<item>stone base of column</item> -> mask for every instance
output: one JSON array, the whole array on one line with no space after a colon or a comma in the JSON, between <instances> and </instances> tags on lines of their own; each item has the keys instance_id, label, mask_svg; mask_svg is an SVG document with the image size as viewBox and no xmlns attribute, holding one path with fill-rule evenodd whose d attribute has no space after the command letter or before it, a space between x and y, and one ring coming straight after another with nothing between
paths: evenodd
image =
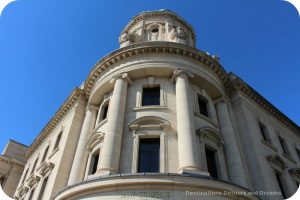
<instances>
[{"instance_id":1,"label":"stone base of column","mask_svg":"<svg viewBox=\"0 0 300 200\"><path fill-rule=\"evenodd\" d=\"M117 174L117 171L112 168L100 168L102 169L98 169L96 172L96 174L101 175L110 175Z\"/></svg>"},{"instance_id":2,"label":"stone base of column","mask_svg":"<svg viewBox=\"0 0 300 200\"><path fill-rule=\"evenodd\" d=\"M181 174L192 174L204 176L209 176L211 175L207 172L201 171L189 170L187 169L183 169L178 172Z\"/></svg>"},{"instance_id":3,"label":"stone base of column","mask_svg":"<svg viewBox=\"0 0 300 200\"><path fill-rule=\"evenodd\" d=\"M185 166L187 167L183 167L179 169L178 173L183 174L192 174L204 176L210 176L210 174L209 173L204 171L200 168L196 166Z\"/></svg>"}]
</instances>

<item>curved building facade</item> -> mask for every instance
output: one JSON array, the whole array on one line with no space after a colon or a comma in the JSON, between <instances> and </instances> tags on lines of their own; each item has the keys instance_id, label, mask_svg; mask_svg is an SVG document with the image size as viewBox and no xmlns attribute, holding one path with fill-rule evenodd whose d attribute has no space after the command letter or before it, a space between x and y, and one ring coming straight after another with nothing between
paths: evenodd
<instances>
[{"instance_id":1,"label":"curved building facade","mask_svg":"<svg viewBox=\"0 0 300 200\"><path fill-rule=\"evenodd\" d=\"M96 64L81 87L76 88L51 120L32 144L26 154L27 162L15 195L16 199L83 199L87 200L102 199L236 199L282 199L295 193L300 179L300 130L298 125L294 123L243 81L232 73L227 73L221 65L217 56L211 56L195 48L196 35L192 26L176 14L168 9L141 13L133 18L123 30L119 38L120 48L102 59Z\"/></svg>"}]
</instances>

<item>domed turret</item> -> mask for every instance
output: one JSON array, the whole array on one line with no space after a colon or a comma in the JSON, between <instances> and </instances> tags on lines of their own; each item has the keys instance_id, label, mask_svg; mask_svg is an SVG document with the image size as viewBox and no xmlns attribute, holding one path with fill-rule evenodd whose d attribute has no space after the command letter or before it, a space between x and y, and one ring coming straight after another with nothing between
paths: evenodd
<instances>
[{"instance_id":1,"label":"domed turret","mask_svg":"<svg viewBox=\"0 0 300 200\"><path fill-rule=\"evenodd\" d=\"M164 41L178 43L188 45L194 47L195 45L195 34L191 25L189 24L175 13L171 11L167 10L161 10L157 11L151 11L143 12L133 18L129 23L124 29L121 34L119 40L120 46L121 48L132 44L145 42L160 41Z\"/></svg>"}]
</instances>

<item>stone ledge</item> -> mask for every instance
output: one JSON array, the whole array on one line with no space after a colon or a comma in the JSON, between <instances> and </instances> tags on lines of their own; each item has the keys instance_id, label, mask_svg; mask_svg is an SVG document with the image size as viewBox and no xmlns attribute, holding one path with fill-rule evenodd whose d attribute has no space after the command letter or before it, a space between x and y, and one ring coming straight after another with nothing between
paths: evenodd
<instances>
[{"instance_id":1,"label":"stone ledge","mask_svg":"<svg viewBox=\"0 0 300 200\"><path fill-rule=\"evenodd\" d=\"M169 108L166 106L155 105L151 106L147 106L135 107L134 106L133 111L140 111L155 110L166 110Z\"/></svg>"},{"instance_id":2,"label":"stone ledge","mask_svg":"<svg viewBox=\"0 0 300 200\"><path fill-rule=\"evenodd\" d=\"M62 199L89 199L89 197L97 195L99 199L104 199L106 198L105 194L111 193L111 199L120 199L121 193L126 191L135 192L149 191L160 192L171 191L172 193L176 192L182 195L188 190L191 191L201 191L232 192L231 191L245 193L251 192L249 190L240 186L227 182L214 180L209 177L200 175L192 174L161 173L138 173L136 174L119 174L103 176L72 185L60 191L54 198L55 200ZM253 195L240 195L238 199L253 200L258 200L259 198ZM236 196L230 195L225 197L225 199L236 199ZM182 199L173 194L173 198L169 199Z\"/></svg>"}]
</instances>

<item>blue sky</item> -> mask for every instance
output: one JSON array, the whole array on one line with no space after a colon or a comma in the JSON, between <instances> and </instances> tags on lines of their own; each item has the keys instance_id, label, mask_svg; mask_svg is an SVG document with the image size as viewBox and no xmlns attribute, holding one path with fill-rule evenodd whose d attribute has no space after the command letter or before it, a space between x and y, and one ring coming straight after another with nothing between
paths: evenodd
<instances>
[{"instance_id":1,"label":"blue sky","mask_svg":"<svg viewBox=\"0 0 300 200\"><path fill-rule=\"evenodd\" d=\"M119 34L123 28L132 17L142 11L163 9L170 9L176 12L194 26L197 36L197 48L220 56L222 64L228 72L233 71L295 122L300 125L299 89L300 85L300 19L296 9L290 3L279 0L126 0L112 0L108 1L92 0L19 0L8 5L3 12L0 18L0 83L1 87L0 106L0 152L10 138L25 144L30 145L33 140L40 132L74 88L82 83L95 63L107 54L119 48L118 41Z\"/></svg>"}]
</instances>

